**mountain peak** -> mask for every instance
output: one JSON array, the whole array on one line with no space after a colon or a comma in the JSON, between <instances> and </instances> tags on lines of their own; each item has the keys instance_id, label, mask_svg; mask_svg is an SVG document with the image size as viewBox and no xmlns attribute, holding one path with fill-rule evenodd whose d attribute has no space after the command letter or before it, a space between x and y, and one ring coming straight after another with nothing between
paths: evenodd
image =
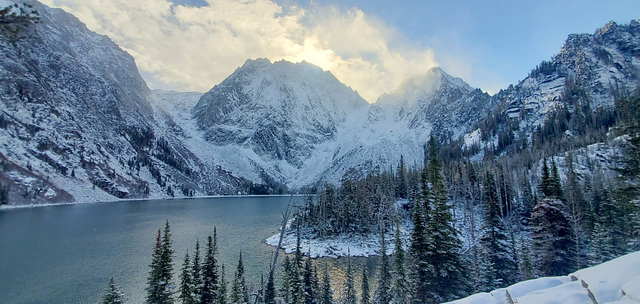
<instances>
[{"instance_id":1,"label":"mountain peak","mask_svg":"<svg viewBox=\"0 0 640 304\"><path fill-rule=\"evenodd\" d=\"M294 63L283 60L271 63L268 59L249 60L221 83L202 96L193 111L193 115L201 129L205 131L207 140L217 145L238 144L248 147L269 161L285 160L294 166L299 166L312 150L313 145L333 138L339 126L344 123L347 117L356 110L367 107L368 103L354 91L343 84L329 72L326 72L319 67L306 62Z\"/></svg>"},{"instance_id":2,"label":"mountain peak","mask_svg":"<svg viewBox=\"0 0 640 304\"><path fill-rule=\"evenodd\" d=\"M461 79L450 75L440 68L436 66L431 68L424 74L413 76L407 79L393 92L381 96L376 103L381 105L396 104L400 103L410 107L417 101L424 100L428 100L439 91L453 89L459 89L466 92L473 91L473 88Z\"/></svg>"}]
</instances>

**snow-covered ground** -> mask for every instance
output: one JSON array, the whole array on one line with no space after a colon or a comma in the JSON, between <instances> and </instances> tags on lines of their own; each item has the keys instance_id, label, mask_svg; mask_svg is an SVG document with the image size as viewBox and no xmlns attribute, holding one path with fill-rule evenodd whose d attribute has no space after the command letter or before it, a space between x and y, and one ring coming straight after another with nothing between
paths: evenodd
<instances>
[{"instance_id":1,"label":"snow-covered ground","mask_svg":"<svg viewBox=\"0 0 640 304\"><path fill-rule=\"evenodd\" d=\"M16 3L14 1L4 0L0 0L0 8L4 8L14 4Z\"/></svg>"},{"instance_id":2,"label":"snow-covered ground","mask_svg":"<svg viewBox=\"0 0 640 304\"><path fill-rule=\"evenodd\" d=\"M380 234L377 232L372 232L368 234L343 234L335 236L325 237L314 237L309 233L302 233L301 242L301 251L312 258L329 257L333 258L350 256L359 257L366 257L380 254L381 246ZM297 235L295 230L290 228L293 219L288 223L286 232L281 245L282 249L287 253L292 253L296 250L297 240ZM386 253L391 255L395 250L394 244L395 236L395 232L387 232L385 235ZM411 231L406 222L400 229L401 237L404 249L407 249ZM279 233L270 237L265 240L266 244L275 247L278 245L280 235Z\"/></svg>"},{"instance_id":3,"label":"snow-covered ground","mask_svg":"<svg viewBox=\"0 0 640 304\"><path fill-rule=\"evenodd\" d=\"M381 245L379 233L371 233L366 235L355 234L349 235L341 235L325 238L305 238L301 239L301 251L312 258L329 257L335 258L345 256L355 256L366 257L380 254ZM296 234L290 230L283 239L282 248L286 253L291 253L295 252L297 239ZM387 248L387 254L393 253L394 246L393 242L394 238L393 234L387 233L385 236ZM270 237L265 240L268 245L276 247L279 241L280 233ZM408 236L408 232L403 233L404 244Z\"/></svg>"},{"instance_id":4,"label":"snow-covered ground","mask_svg":"<svg viewBox=\"0 0 640 304\"><path fill-rule=\"evenodd\" d=\"M479 293L460 300L449 302L453 304L508 304L512 303L529 304L547 304L556 303L560 304L607 303L625 304L640 303L640 251L638 251L590 268L583 269L564 277L546 277L520 282L506 288L498 289L488 293Z\"/></svg>"}]
</instances>

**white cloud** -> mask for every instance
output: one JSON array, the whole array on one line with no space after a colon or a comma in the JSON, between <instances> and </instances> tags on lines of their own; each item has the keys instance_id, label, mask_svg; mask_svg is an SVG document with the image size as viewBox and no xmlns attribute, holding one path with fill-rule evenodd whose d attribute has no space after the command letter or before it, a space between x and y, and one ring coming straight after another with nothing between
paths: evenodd
<instances>
[{"instance_id":1,"label":"white cloud","mask_svg":"<svg viewBox=\"0 0 640 304\"><path fill-rule=\"evenodd\" d=\"M296 7L284 8L269 0L208 0L208 6L192 7L176 5L167 0L42 0L49 6L60 7L75 15L92 30L110 37L135 58L139 68L151 87L181 90L206 91L223 80L247 59L268 58L274 61L282 59L298 62L304 60L330 71L346 84L357 90L364 98L372 102L382 93L393 90L408 76L423 73L436 64L431 50L418 47L402 39L402 35L382 22L355 8L343 12L333 7L313 7L307 10Z\"/></svg>"}]
</instances>

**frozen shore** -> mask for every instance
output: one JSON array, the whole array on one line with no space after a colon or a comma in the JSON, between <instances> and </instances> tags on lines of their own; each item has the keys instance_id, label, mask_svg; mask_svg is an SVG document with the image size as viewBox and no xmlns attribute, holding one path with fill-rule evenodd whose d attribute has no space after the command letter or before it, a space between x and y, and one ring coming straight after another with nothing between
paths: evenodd
<instances>
[{"instance_id":1,"label":"frozen shore","mask_svg":"<svg viewBox=\"0 0 640 304\"><path fill-rule=\"evenodd\" d=\"M241 198L245 197L249 198L254 197L288 197L292 194L280 195L275 194L273 195L221 195L205 196L183 197L162 197L150 198L128 199L119 199L115 198L111 199L95 200L87 200L70 202L60 203L50 203L32 204L10 205L0 205L0 211L5 210L27 208L45 207L70 205L87 204L107 203L116 202L127 202L144 201L167 200L190 199L198 199L221 198ZM302 197L306 195L293 194L294 197Z\"/></svg>"},{"instance_id":2,"label":"frozen shore","mask_svg":"<svg viewBox=\"0 0 640 304\"><path fill-rule=\"evenodd\" d=\"M380 234L376 232L363 235L361 234L344 234L336 236L324 237L318 237L308 234L301 235L301 250L304 254L313 258L326 257L330 257L334 258L350 256L359 257L368 257L380 254L381 247ZM296 250L297 236L293 229L288 229L283 239L282 248L287 254L292 253ZM388 231L385 235L385 241L388 255L394 253L394 233ZM405 227L401 227L401 237L405 250L410 236L410 231ZM265 240L266 244L277 248L280 235L279 233L270 237Z\"/></svg>"}]
</instances>

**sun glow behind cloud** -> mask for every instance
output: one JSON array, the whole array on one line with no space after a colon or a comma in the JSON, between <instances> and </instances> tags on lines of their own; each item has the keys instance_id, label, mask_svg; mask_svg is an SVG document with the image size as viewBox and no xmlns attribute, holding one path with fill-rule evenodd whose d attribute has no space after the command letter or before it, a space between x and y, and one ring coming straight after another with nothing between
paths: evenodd
<instances>
[{"instance_id":1,"label":"sun glow behind cloud","mask_svg":"<svg viewBox=\"0 0 640 304\"><path fill-rule=\"evenodd\" d=\"M331 71L339 79L356 90L367 100L374 102L380 94L393 90L408 76L424 73L436 64L432 50L418 47L403 39L401 34L384 23L356 8L345 11L332 7L313 6L307 9L296 7L283 7L270 0L208 0L206 6L196 7L176 5L166 0L42 0L46 5L62 8L76 16L92 30L110 37L135 58L141 72L152 88L162 88L186 91L206 91L223 80L247 59L267 58L273 61L283 59L295 62L306 61Z\"/></svg>"}]
</instances>

